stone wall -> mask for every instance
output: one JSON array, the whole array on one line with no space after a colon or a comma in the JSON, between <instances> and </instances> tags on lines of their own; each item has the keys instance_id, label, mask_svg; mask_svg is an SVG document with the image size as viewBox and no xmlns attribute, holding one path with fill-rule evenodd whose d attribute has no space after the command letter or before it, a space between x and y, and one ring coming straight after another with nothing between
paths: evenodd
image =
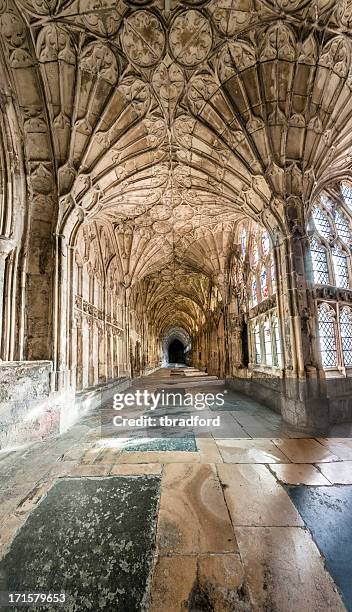
<instances>
[{"instance_id":1,"label":"stone wall","mask_svg":"<svg viewBox=\"0 0 352 612\"><path fill-rule=\"evenodd\" d=\"M325 381L305 379L300 380L292 378L284 378L264 376L253 372L250 376L226 378L227 386L250 397L256 401L265 405L281 415L288 427L292 426L308 433L325 434L333 421L326 390Z\"/></svg>"},{"instance_id":2,"label":"stone wall","mask_svg":"<svg viewBox=\"0 0 352 612\"><path fill-rule=\"evenodd\" d=\"M49 400L50 394L50 380L52 365L50 361L36 361L34 362L3 362L0 366L0 445L1 449L10 445L24 443L36 439L40 439L59 431L60 410L58 405Z\"/></svg>"},{"instance_id":3,"label":"stone wall","mask_svg":"<svg viewBox=\"0 0 352 612\"><path fill-rule=\"evenodd\" d=\"M70 389L51 393L52 361L38 361L36 362L3 362L0 366L0 449L6 448L44 439L50 436L61 434L74 425L82 415L97 407L110 401L116 392L121 392L129 386L130 378L122 377L76 394Z\"/></svg>"}]
</instances>

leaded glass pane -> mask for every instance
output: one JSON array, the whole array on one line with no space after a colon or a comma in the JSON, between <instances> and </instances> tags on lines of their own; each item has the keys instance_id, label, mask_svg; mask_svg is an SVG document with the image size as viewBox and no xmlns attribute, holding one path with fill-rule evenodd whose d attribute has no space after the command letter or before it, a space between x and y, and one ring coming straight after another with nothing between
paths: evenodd
<instances>
[{"instance_id":1,"label":"leaded glass pane","mask_svg":"<svg viewBox=\"0 0 352 612\"><path fill-rule=\"evenodd\" d=\"M351 310L347 308L343 308L340 314L340 329L342 345L344 365L347 366L352 366L352 314Z\"/></svg>"},{"instance_id":2,"label":"leaded glass pane","mask_svg":"<svg viewBox=\"0 0 352 612\"><path fill-rule=\"evenodd\" d=\"M335 326L333 312L329 307L321 306L319 309L318 319L319 323L319 338L323 367L333 367L337 366L337 356L336 341Z\"/></svg>"},{"instance_id":3,"label":"leaded glass pane","mask_svg":"<svg viewBox=\"0 0 352 612\"><path fill-rule=\"evenodd\" d=\"M321 245L314 239L311 242L310 249L311 253L313 268L314 282L317 284L329 284L329 274L328 269L327 256L325 248Z\"/></svg>"},{"instance_id":4,"label":"leaded glass pane","mask_svg":"<svg viewBox=\"0 0 352 612\"><path fill-rule=\"evenodd\" d=\"M264 324L264 337L265 359L265 364L271 366L272 364L272 350L271 331L270 324L269 320L266 320Z\"/></svg>"},{"instance_id":5,"label":"leaded glass pane","mask_svg":"<svg viewBox=\"0 0 352 612\"><path fill-rule=\"evenodd\" d=\"M254 329L255 349L255 363L260 364L261 362L261 350L260 333L260 329L259 325L256 325Z\"/></svg>"},{"instance_id":6,"label":"leaded glass pane","mask_svg":"<svg viewBox=\"0 0 352 612\"><path fill-rule=\"evenodd\" d=\"M282 365L282 359L281 348L280 335L278 321L276 317L273 320L273 335L275 351L274 360L274 365L281 367Z\"/></svg>"},{"instance_id":7,"label":"leaded glass pane","mask_svg":"<svg viewBox=\"0 0 352 612\"><path fill-rule=\"evenodd\" d=\"M336 229L337 234L340 239L348 245L351 241L352 233L347 220L345 216L336 210L334 218Z\"/></svg>"},{"instance_id":8,"label":"leaded glass pane","mask_svg":"<svg viewBox=\"0 0 352 612\"><path fill-rule=\"evenodd\" d=\"M352 186L345 182L344 181L341 185L341 193L346 204L351 210L352 208Z\"/></svg>"},{"instance_id":9,"label":"leaded glass pane","mask_svg":"<svg viewBox=\"0 0 352 612\"><path fill-rule=\"evenodd\" d=\"M332 230L330 222L328 217L326 213L322 211L319 207L315 206L312 212L312 217L316 228L320 235L326 238L330 238L332 235Z\"/></svg>"},{"instance_id":10,"label":"leaded glass pane","mask_svg":"<svg viewBox=\"0 0 352 612\"><path fill-rule=\"evenodd\" d=\"M348 288L349 286L348 272L347 259L346 254L338 247L336 245L332 251L332 256L334 268L335 276L335 283L337 287Z\"/></svg>"}]
</instances>

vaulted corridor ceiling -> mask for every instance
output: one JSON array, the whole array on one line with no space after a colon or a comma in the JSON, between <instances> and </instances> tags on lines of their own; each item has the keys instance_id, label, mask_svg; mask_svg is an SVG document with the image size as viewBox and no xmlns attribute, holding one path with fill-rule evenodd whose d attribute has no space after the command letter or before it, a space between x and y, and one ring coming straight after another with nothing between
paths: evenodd
<instances>
[{"instance_id":1,"label":"vaulted corridor ceiling","mask_svg":"<svg viewBox=\"0 0 352 612\"><path fill-rule=\"evenodd\" d=\"M0 19L5 63L15 86L23 121L30 187L40 210L46 208L46 222L57 223L57 233L66 235L87 260L98 232L105 263L113 258L119 283L147 292L162 332L172 322L190 330L189 318L199 320L210 281L222 290L226 267L233 254L233 239L237 221L249 217L259 220L274 236L302 225L305 201L316 188L351 163L351 92L351 5L345 1L268 0L164 2L93 0L1 0ZM56 186L58 192L59 210L51 196ZM10 83L5 95L12 96Z\"/></svg>"}]
</instances>

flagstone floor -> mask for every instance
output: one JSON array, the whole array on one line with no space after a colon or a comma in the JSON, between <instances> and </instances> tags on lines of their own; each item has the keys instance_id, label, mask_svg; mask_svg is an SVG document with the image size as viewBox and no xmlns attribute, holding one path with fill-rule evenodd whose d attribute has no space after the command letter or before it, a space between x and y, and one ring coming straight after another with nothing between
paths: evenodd
<instances>
[{"instance_id":1,"label":"flagstone floor","mask_svg":"<svg viewBox=\"0 0 352 612\"><path fill-rule=\"evenodd\" d=\"M172 438L172 450L168 450L167 438L144 437L109 437L101 428L102 410L109 417L111 406L90 413L61 437L15 449L0 452L0 578L3 584L26 591L40 587L42 592L60 586L72 595L64 611L105 610L168 612L216 612L253 611L300 612L352 610L352 440L349 436L350 425L328 438L307 439L286 429L279 416L254 401L228 391L224 407L207 411L208 415L222 417L222 427L204 432L198 430ZM174 388L183 392L224 392L221 381L189 371L187 377L170 376L170 370L164 369L133 384L132 390ZM76 584L76 599L72 592L73 576Z\"/></svg>"}]
</instances>

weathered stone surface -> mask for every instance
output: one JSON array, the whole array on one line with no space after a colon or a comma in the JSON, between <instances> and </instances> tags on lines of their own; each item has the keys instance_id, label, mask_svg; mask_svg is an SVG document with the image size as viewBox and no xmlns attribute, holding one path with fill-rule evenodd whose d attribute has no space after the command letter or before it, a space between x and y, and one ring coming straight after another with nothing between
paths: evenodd
<instances>
[{"instance_id":1,"label":"weathered stone surface","mask_svg":"<svg viewBox=\"0 0 352 612\"><path fill-rule=\"evenodd\" d=\"M271 465L270 469L279 481L285 484L319 485L328 485L329 482L325 476L323 470L319 470L311 464L281 464L279 465ZM334 464L326 464L329 465L336 465Z\"/></svg>"},{"instance_id":2,"label":"weathered stone surface","mask_svg":"<svg viewBox=\"0 0 352 612\"><path fill-rule=\"evenodd\" d=\"M303 522L287 494L277 482L275 478L264 465L252 465L244 464L240 465L222 464L217 466L217 469L233 525L238 526L303 526Z\"/></svg>"},{"instance_id":3,"label":"weathered stone surface","mask_svg":"<svg viewBox=\"0 0 352 612\"><path fill-rule=\"evenodd\" d=\"M352 485L352 461L342 461L344 462L328 463L322 463L317 465L321 472L328 481L333 484L341 484Z\"/></svg>"},{"instance_id":4,"label":"weathered stone surface","mask_svg":"<svg viewBox=\"0 0 352 612\"><path fill-rule=\"evenodd\" d=\"M305 439L288 439L274 440L275 443L280 450L292 461L296 463L312 463L338 461L339 457L331 452L328 447L324 446L315 440L313 439Z\"/></svg>"},{"instance_id":5,"label":"weathered stone surface","mask_svg":"<svg viewBox=\"0 0 352 612\"><path fill-rule=\"evenodd\" d=\"M225 463L258 463L269 464L282 462L283 463L287 462L287 458L277 447L274 443L269 440L264 440L256 438L253 440L217 440L217 445Z\"/></svg>"},{"instance_id":6,"label":"weathered stone surface","mask_svg":"<svg viewBox=\"0 0 352 612\"><path fill-rule=\"evenodd\" d=\"M231 552L237 549L229 516L215 468L209 465L203 464L197 465L187 464L169 465L164 466L162 483L157 536L158 549L161 555L200 553Z\"/></svg>"},{"instance_id":7,"label":"weathered stone surface","mask_svg":"<svg viewBox=\"0 0 352 612\"><path fill-rule=\"evenodd\" d=\"M0 363L0 447L9 447L14 444L19 444L51 435L59 432L60 409L54 399L49 399L50 391L50 376L53 365L48 361L40 361L36 362L22 362Z\"/></svg>"},{"instance_id":8,"label":"weathered stone surface","mask_svg":"<svg viewBox=\"0 0 352 612\"><path fill-rule=\"evenodd\" d=\"M352 507L352 486L331 486L329 487L287 487L288 492L304 520L313 537L316 544L324 558L325 565L339 589L347 610L351 609L352 587L352 545L350 516ZM336 601L337 609L341 609ZM335 608L334 604L330 605Z\"/></svg>"},{"instance_id":9,"label":"weathered stone surface","mask_svg":"<svg viewBox=\"0 0 352 612\"><path fill-rule=\"evenodd\" d=\"M154 534L160 479L154 476L114 477L104 479L60 479L29 517L0 564L3 580L8 590L19 590L39 592L45 588L58 593L65 592L68 597L64 607L68 611L87 608L128 610L140 608L143 604L153 557ZM52 604L45 604L42 609L51 610Z\"/></svg>"},{"instance_id":10,"label":"weathered stone surface","mask_svg":"<svg viewBox=\"0 0 352 612\"><path fill-rule=\"evenodd\" d=\"M181 611L210 609L216 612L232 612L236 610L244 612L251 610L248 593L245 583L243 567L239 555L231 553L196 556L186 556L180 555L169 557L159 557L154 572L151 590L151 612L163 612L167 610L177 610Z\"/></svg>"},{"instance_id":11,"label":"weathered stone surface","mask_svg":"<svg viewBox=\"0 0 352 612\"><path fill-rule=\"evenodd\" d=\"M343 612L345 608L331 578L327 573L322 559L316 546L308 532L302 529L290 527L271 527L259 528L239 527L235 529L253 608L259 610L279 610L283 612L295 612L299 609L303 611L313 610L322 612L326 610L334 610Z\"/></svg>"}]
</instances>

